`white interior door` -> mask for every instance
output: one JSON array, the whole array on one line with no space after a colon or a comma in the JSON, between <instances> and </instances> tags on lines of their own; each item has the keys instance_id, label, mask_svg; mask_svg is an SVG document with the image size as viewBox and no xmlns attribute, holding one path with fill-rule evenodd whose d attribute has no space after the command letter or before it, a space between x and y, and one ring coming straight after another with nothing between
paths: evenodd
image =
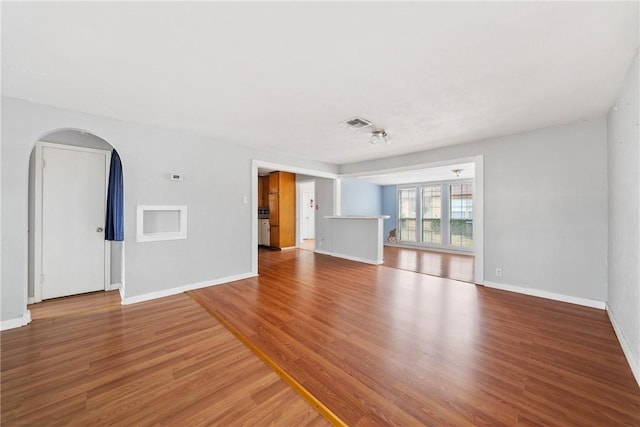
<instances>
[{"instance_id":1,"label":"white interior door","mask_svg":"<svg viewBox=\"0 0 640 427\"><path fill-rule=\"evenodd\" d=\"M104 233L106 194L107 151L58 147L42 146L42 239L41 244L42 254L41 269L42 299L47 299L105 289L105 248Z\"/></svg>"},{"instance_id":2,"label":"white interior door","mask_svg":"<svg viewBox=\"0 0 640 427\"><path fill-rule=\"evenodd\" d=\"M314 187L313 183L305 183L303 186L302 217L302 230L303 228L302 237L304 239L314 239L315 211Z\"/></svg>"}]
</instances>

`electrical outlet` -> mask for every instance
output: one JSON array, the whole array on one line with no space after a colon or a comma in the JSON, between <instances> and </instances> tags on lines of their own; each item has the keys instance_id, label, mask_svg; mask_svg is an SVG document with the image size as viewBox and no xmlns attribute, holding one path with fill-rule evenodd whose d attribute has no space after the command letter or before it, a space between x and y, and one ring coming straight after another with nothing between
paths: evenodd
<instances>
[{"instance_id":1,"label":"electrical outlet","mask_svg":"<svg viewBox=\"0 0 640 427\"><path fill-rule=\"evenodd\" d=\"M495 272L495 276L498 277L502 277L502 269L500 268L496 268Z\"/></svg>"}]
</instances>

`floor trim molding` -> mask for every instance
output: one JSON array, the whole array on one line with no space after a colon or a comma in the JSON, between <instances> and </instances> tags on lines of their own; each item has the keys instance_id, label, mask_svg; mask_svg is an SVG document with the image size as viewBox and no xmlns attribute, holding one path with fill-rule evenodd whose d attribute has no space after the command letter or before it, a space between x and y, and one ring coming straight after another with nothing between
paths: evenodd
<instances>
[{"instance_id":1,"label":"floor trim molding","mask_svg":"<svg viewBox=\"0 0 640 427\"><path fill-rule=\"evenodd\" d=\"M149 293L131 297L122 298L122 305L128 305L164 297L186 292L192 290L208 287L245 279L253 277L257 277L257 274L251 273L242 274L206 281L185 285L164 290Z\"/></svg>"},{"instance_id":2,"label":"floor trim molding","mask_svg":"<svg viewBox=\"0 0 640 427\"><path fill-rule=\"evenodd\" d=\"M606 311L613 327L615 333L617 337L631 370L634 377L640 387L640 362L635 358L633 353L631 349L631 345L617 322L609 304L606 304Z\"/></svg>"},{"instance_id":3,"label":"floor trim molding","mask_svg":"<svg viewBox=\"0 0 640 427\"><path fill-rule=\"evenodd\" d=\"M491 288L513 292L527 295L549 299L564 302L605 310L605 302L594 300L570 296L565 295L541 290L522 287L498 283L484 280L484 286Z\"/></svg>"},{"instance_id":4,"label":"floor trim molding","mask_svg":"<svg viewBox=\"0 0 640 427\"><path fill-rule=\"evenodd\" d=\"M272 360L256 346L246 337L236 329L221 316L205 304L201 303L197 295L191 292L186 292L190 297L201 306L213 317L220 323L276 373L288 384L306 401L328 420L334 426L346 427L348 425L339 418L327 407L312 394L301 384L280 367L277 363Z\"/></svg>"},{"instance_id":5,"label":"floor trim molding","mask_svg":"<svg viewBox=\"0 0 640 427\"><path fill-rule=\"evenodd\" d=\"M31 322L31 314L29 310L26 310L23 316L16 318L7 320L0 322L0 331L9 330L7 329L12 329L24 326Z\"/></svg>"},{"instance_id":6,"label":"floor trim molding","mask_svg":"<svg viewBox=\"0 0 640 427\"><path fill-rule=\"evenodd\" d=\"M360 262L373 265L380 265L384 264L384 260L373 260L357 257L327 251L315 249L314 252L320 254L327 255L335 257L349 260L357 262Z\"/></svg>"}]
</instances>

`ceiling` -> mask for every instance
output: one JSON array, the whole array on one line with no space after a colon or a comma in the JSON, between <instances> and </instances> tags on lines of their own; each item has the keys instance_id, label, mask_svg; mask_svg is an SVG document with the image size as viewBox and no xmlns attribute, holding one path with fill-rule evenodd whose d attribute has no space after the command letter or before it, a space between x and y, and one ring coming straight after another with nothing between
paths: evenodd
<instances>
[{"instance_id":1,"label":"ceiling","mask_svg":"<svg viewBox=\"0 0 640 427\"><path fill-rule=\"evenodd\" d=\"M2 95L143 124L205 135L216 141L228 142L341 165L600 117L610 109L638 46L638 2L411 2L286 2L232 3L210 2L2 2ZM338 123L358 115L387 130L393 143L370 145L368 131L346 129Z\"/></svg>"}]
</instances>

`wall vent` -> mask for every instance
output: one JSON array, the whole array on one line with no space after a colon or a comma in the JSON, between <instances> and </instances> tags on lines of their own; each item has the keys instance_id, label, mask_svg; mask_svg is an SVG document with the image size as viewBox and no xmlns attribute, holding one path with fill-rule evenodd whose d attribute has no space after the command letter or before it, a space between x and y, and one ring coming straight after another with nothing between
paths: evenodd
<instances>
[{"instance_id":1,"label":"wall vent","mask_svg":"<svg viewBox=\"0 0 640 427\"><path fill-rule=\"evenodd\" d=\"M360 129L368 127L372 125L373 124L369 121L363 118L359 117L354 117L340 123L341 125L350 129Z\"/></svg>"}]
</instances>

